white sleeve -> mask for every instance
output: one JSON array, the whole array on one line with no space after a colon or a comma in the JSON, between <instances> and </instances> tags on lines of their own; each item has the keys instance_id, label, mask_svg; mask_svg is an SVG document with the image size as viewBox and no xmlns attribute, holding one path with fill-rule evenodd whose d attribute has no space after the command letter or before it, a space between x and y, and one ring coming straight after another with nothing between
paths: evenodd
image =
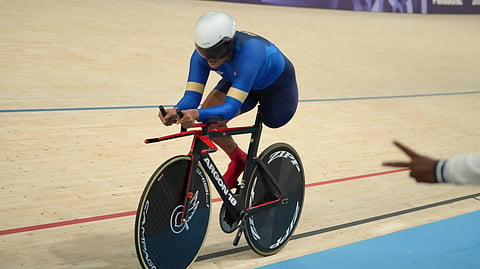
<instances>
[{"instance_id":1,"label":"white sleeve","mask_svg":"<svg viewBox=\"0 0 480 269\"><path fill-rule=\"evenodd\" d=\"M452 183L459 184L480 184L480 152L476 152L470 154L458 156L452 158L448 160L440 160L437 164L435 170L436 178L438 182Z\"/></svg>"}]
</instances>

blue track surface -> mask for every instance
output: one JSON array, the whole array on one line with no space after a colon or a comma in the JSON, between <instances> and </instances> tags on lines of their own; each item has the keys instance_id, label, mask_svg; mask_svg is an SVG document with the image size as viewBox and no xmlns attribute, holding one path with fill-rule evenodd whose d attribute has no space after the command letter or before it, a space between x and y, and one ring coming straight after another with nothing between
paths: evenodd
<instances>
[{"instance_id":1,"label":"blue track surface","mask_svg":"<svg viewBox=\"0 0 480 269\"><path fill-rule=\"evenodd\" d=\"M441 269L446 268L465 269L480 268L480 211L471 213L420 226L367 240L336 248L262 267L260 269L301 268L323 268L334 269L338 268L361 269L383 268L394 269L424 269L428 268Z\"/></svg>"}]
</instances>

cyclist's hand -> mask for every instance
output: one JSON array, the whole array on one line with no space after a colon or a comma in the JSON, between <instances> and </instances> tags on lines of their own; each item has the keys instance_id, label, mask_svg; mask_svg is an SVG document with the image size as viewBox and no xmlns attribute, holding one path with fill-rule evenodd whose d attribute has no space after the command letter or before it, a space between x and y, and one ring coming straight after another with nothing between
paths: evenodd
<instances>
[{"instance_id":1,"label":"cyclist's hand","mask_svg":"<svg viewBox=\"0 0 480 269\"><path fill-rule=\"evenodd\" d=\"M164 125L168 126L172 125L173 121L177 120L178 116L176 112L176 109L178 108L173 108L169 109L166 109L167 114L164 117L160 111L158 114L158 116Z\"/></svg>"},{"instance_id":2,"label":"cyclist's hand","mask_svg":"<svg viewBox=\"0 0 480 269\"><path fill-rule=\"evenodd\" d=\"M182 126L184 128L189 128L193 126L198 119L199 117L199 113L197 109L191 109L187 110L182 110L183 116L183 117L178 119L178 121Z\"/></svg>"}]
</instances>

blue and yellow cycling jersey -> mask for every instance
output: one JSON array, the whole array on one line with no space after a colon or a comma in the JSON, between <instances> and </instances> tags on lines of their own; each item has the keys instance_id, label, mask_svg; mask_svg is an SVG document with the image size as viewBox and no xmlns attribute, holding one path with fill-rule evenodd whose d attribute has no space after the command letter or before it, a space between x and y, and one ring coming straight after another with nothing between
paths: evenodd
<instances>
[{"instance_id":1,"label":"blue and yellow cycling jersey","mask_svg":"<svg viewBox=\"0 0 480 269\"><path fill-rule=\"evenodd\" d=\"M232 59L223 63L222 65L214 69L210 68L206 59L202 58L196 50L193 53L190 60L190 67L185 94L176 106L183 110L197 108L200 103L211 70L220 75L224 80L232 84L228 92L224 104L208 108L199 109L199 120L204 121L213 116L221 116L223 120L228 120L234 117L239 111L249 92L253 90L260 91L266 88L275 82L282 73L285 67L285 60L284 56L281 52L274 44L262 37L251 33L243 32L237 32L234 39L235 47Z\"/></svg>"}]
</instances>

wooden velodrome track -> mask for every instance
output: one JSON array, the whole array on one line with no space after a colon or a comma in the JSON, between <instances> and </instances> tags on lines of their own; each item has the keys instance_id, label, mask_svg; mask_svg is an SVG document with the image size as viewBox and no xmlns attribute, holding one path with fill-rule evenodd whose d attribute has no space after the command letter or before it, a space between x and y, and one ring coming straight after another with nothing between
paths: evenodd
<instances>
[{"instance_id":1,"label":"wooden velodrome track","mask_svg":"<svg viewBox=\"0 0 480 269\"><path fill-rule=\"evenodd\" d=\"M214 202L208 235L194 268L251 268L347 244L480 209L480 186L422 185L408 179L408 171L381 167L381 161L406 159L390 142L396 138L422 153L440 158L480 149L480 21L478 15L418 15L356 12L182 0L106 0L102 1L46 0L0 0L0 268L138 268L133 241L134 212L146 180L157 166L169 157L188 152L189 139L181 139L162 144L144 145L142 139L174 133L179 129L162 126L156 117L156 104L174 105L183 92L190 54L193 48L192 31L196 19L206 11L217 10L229 12L237 18L239 29L252 31L266 36L276 43L294 63L297 70L301 101L295 118L281 129L264 129L261 149L278 140L292 144L301 154L306 172L306 197L303 215L295 236L279 254L261 258L248 249L243 239L238 247L232 247L233 235L222 234L218 226L219 202ZM253 123L254 113L249 113L232 121L231 126ZM217 152L214 157L222 169L226 167L226 155ZM244 146L247 138L239 137L238 142Z\"/></svg>"}]
</instances>

